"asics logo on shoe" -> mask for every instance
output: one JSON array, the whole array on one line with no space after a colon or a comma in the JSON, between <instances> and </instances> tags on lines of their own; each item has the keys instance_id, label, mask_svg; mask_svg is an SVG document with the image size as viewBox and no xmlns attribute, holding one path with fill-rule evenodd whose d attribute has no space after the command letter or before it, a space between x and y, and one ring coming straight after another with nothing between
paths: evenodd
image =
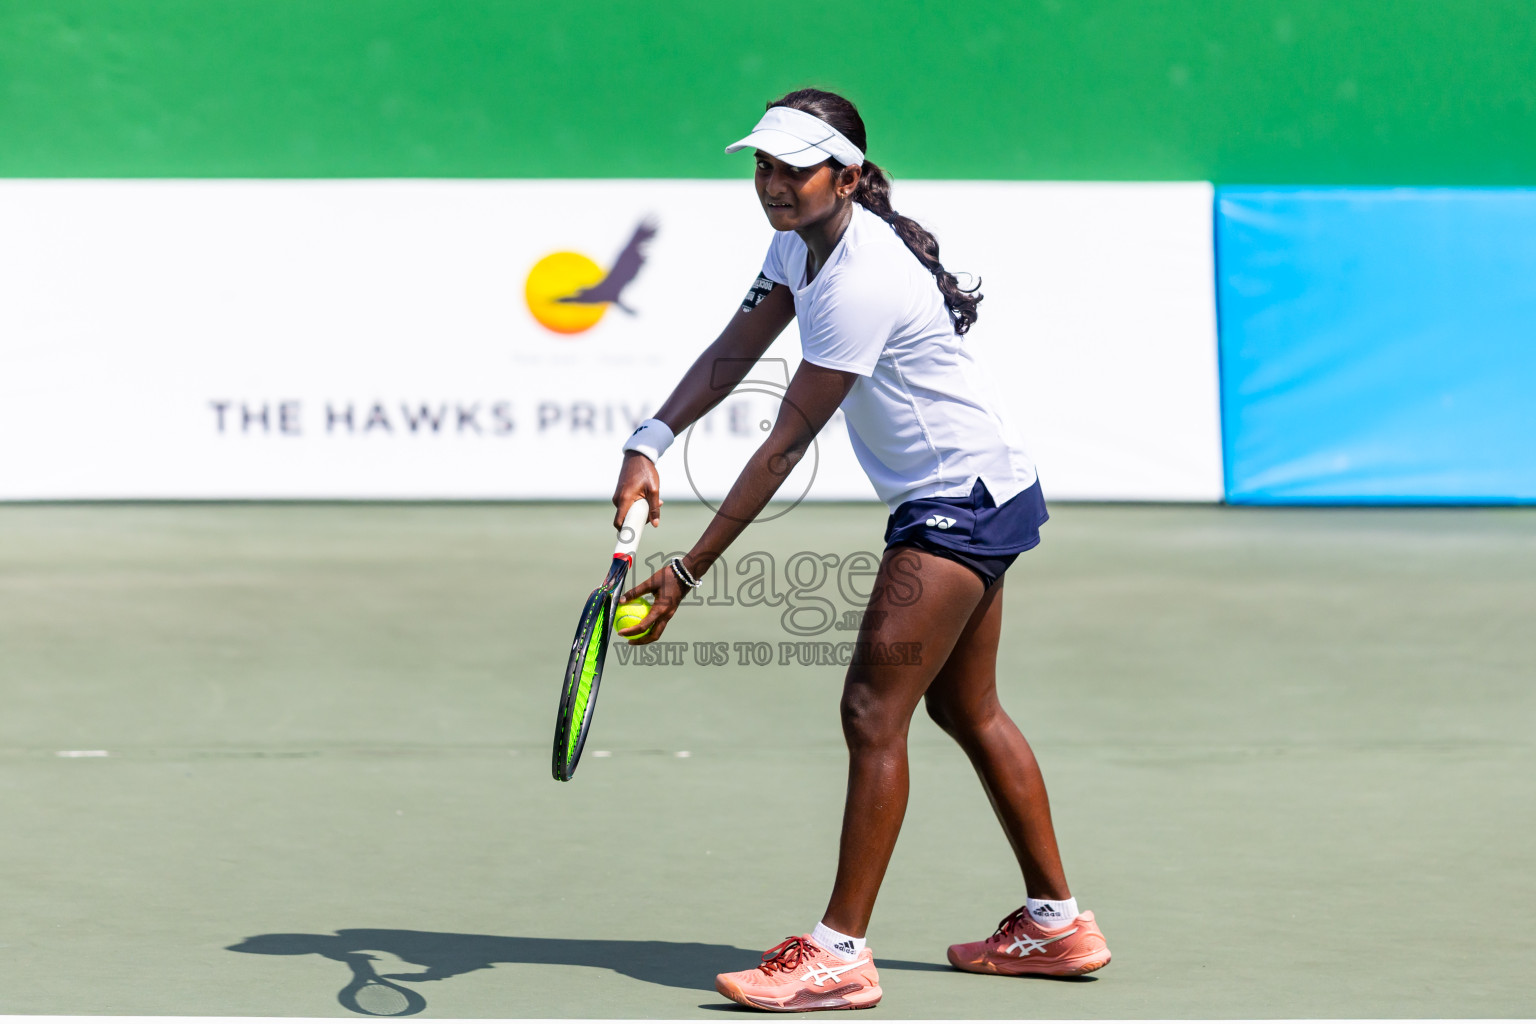
<instances>
[{"instance_id":1,"label":"asics logo on shoe","mask_svg":"<svg viewBox=\"0 0 1536 1024\"><path fill-rule=\"evenodd\" d=\"M1022 957L1028 956L1032 953L1043 951L1047 945L1064 939L1076 933L1078 929L1074 928L1062 934L1043 939L1021 936L1002 951L1008 953L1016 953Z\"/></svg>"},{"instance_id":2,"label":"asics logo on shoe","mask_svg":"<svg viewBox=\"0 0 1536 1024\"><path fill-rule=\"evenodd\" d=\"M854 968L870 962L869 960L865 959L846 964L841 964L831 967L825 967L818 963L812 965L811 969L805 974L801 976L801 981L810 981L816 985L823 985L829 981L834 982L840 981L843 974Z\"/></svg>"},{"instance_id":3,"label":"asics logo on shoe","mask_svg":"<svg viewBox=\"0 0 1536 1024\"><path fill-rule=\"evenodd\" d=\"M935 527L942 530L947 529L954 525L956 521L954 518L935 515L926 520L925 525Z\"/></svg>"}]
</instances>

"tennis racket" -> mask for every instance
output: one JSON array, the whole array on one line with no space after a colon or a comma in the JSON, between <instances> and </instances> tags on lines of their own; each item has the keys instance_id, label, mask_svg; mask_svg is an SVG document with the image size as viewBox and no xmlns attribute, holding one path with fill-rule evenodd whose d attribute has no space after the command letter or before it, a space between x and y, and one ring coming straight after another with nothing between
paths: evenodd
<instances>
[{"instance_id":1,"label":"tennis racket","mask_svg":"<svg viewBox=\"0 0 1536 1024\"><path fill-rule=\"evenodd\" d=\"M638 544L640 530L650 517L649 504L643 499L637 499L626 514L607 576L587 600L579 618L563 682L554 738L552 773L555 781L568 781L573 777L589 731L612 627L612 619Z\"/></svg>"}]
</instances>

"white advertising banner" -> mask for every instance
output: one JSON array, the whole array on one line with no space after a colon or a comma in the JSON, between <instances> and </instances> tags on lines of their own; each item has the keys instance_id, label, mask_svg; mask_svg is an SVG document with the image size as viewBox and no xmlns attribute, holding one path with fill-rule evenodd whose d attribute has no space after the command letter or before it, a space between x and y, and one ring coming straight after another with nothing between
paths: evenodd
<instances>
[{"instance_id":1,"label":"white advertising banner","mask_svg":"<svg viewBox=\"0 0 1536 1024\"><path fill-rule=\"evenodd\" d=\"M608 498L625 438L652 411L736 309L755 277L771 234L748 181L16 181L0 181L0 499L453 499ZM1219 500L1222 493L1209 185L899 182L895 190L896 207L936 232L949 268L982 276L985 299L969 343L997 382L996 396L1037 460L1048 499ZM661 461L667 497L719 499L762 437L800 355L793 325L737 390ZM838 417L781 491L781 497L833 500L873 498Z\"/></svg>"}]
</instances>

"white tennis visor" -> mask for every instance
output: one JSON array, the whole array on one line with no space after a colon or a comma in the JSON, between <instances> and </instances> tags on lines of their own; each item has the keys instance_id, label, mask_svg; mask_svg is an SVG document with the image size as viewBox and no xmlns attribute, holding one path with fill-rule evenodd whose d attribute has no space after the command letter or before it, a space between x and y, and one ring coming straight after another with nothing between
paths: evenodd
<instances>
[{"instance_id":1,"label":"white tennis visor","mask_svg":"<svg viewBox=\"0 0 1536 1024\"><path fill-rule=\"evenodd\" d=\"M726 154L745 149L760 150L795 167L812 167L831 158L846 166L862 165L865 155L836 129L812 114L787 107L773 107L768 110L749 135L725 149Z\"/></svg>"}]
</instances>

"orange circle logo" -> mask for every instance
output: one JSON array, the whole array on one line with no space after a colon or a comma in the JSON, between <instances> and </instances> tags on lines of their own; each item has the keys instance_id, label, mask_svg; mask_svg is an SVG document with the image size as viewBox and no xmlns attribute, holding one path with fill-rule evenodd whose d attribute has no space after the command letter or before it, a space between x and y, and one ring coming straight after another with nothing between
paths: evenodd
<instances>
[{"instance_id":1,"label":"orange circle logo","mask_svg":"<svg viewBox=\"0 0 1536 1024\"><path fill-rule=\"evenodd\" d=\"M545 328L561 334L576 334L590 329L602 319L611 304L629 316L637 315L635 309L624 301L624 293L640 272L646 260L645 248L658 231L655 221L648 218L637 224L628 241L607 271L583 254L567 251L553 253L538 261L530 271L525 284L525 296L530 313Z\"/></svg>"},{"instance_id":2,"label":"orange circle logo","mask_svg":"<svg viewBox=\"0 0 1536 1024\"><path fill-rule=\"evenodd\" d=\"M538 261L530 271L525 286L525 296L530 312L539 323L551 331L563 334L575 334L588 330L599 322L607 311L607 303L574 301L585 290L590 290L602 282L606 275L602 267L585 255L569 251L553 253Z\"/></svg>"}]
</instances>

